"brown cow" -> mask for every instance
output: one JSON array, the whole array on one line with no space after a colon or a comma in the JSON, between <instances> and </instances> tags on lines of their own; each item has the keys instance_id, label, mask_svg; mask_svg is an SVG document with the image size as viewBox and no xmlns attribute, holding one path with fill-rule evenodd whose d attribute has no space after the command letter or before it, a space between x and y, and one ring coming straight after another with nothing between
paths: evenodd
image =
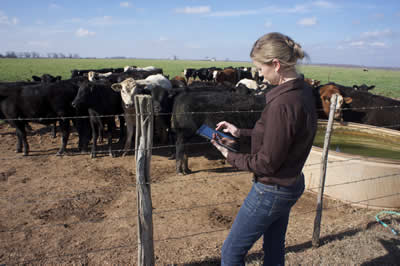
<instances>
[{"instance_id":1,"label":"brown cow","mask_svg":"<svg viewBox=\"0 0 400 266\"><path fill-rule=\"evenodd\" d=\"M352 98L348 97L343 97L340 92L339 88L333 84L326 84L319 88L320 101L318 101L318 103L317 108L320 110L318 116L319 118L323 118L327 119L329 116L332 95L337 94L337 103L335 112L334 117L334 119L343 121L342 120L342 107L344 103L348 104L352 102Z\"/></svg>"},{"instance_id":2,"label":"brown cow","mask_svg":"<svg viewBox=\"0 0 400 266\"><path fill-rule=\"evenodd\" d=\"M187 86L187 82L185 78L186 77L179 76L175 76L175 77L170 80L170 81L172 85L172 87L176 88L177 87L185 87Z\"/></svg>"},{"instance_id":3,"label":"brown cow","mask_svg":"<svg viewBox=\"0 0 400 266\"><path fill-rule=\"evenodd\" d=\"M218 83L229 83L235 86L238 81L238 75L236 70L231 68L226 68L228 69L220 70L218 71L216 75L215 80Z\"/></svg>"}]
</instances>

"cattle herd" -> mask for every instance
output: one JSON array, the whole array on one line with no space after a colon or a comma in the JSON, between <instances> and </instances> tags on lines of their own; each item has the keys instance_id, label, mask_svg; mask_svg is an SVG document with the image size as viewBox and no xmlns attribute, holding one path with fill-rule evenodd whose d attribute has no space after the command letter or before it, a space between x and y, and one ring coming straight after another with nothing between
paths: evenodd
<instances>
[{"instance_id":1,"label":"cattle herd","mask_svg":"<svg viewBox=\"0 0 400 266\"><path fill-rule=\"evenodd\" d=\"M165 76L162 69L151 66L141 68L134 66L128 66L124 68L117 68L78 70L71 70L71 77L65 80L44 73L41 77L32 76L33 81L7 82L0 82L0 119L5 120L16 129L17 141L17 152L22 152L24 156L29 154L29 146L26 134L30 122L52 125L54 138L57 122L62 136L61 147L56 154L61 155L65 153L71 126L71 121L79 137L78 150L87 151L91 145L90 155L96 157L98 143L106 135L108 142L108 153L112 156L126 155L132 150L136 121L134 102L135 95L142 94L151 95L153 103L155 144L169 144L177 148L172 155L176 160L176 169L178 174L187 174L191 172L188 166L187 145L196 134L197 129L204 123L212 127L219 121L227 120L241 127L249 128L253 126L265 105L265 98L272 87L254 68L236 67L219 68L213 67L196 69L190 68L183 70L182 75L173 77ZM323 84L316 80L305 78L315 92L319 119L327 119L329 114L330 100L333 94L338 94L338 104L335 119L346 122L355 122L400 130L400 101L370 93L374 86L365 85L348 87L333 83ZM113 137L119 132L117 143L113 144ZM115 145L121 145L120 153L116 153Z\"/></svg>"}]
</instances>

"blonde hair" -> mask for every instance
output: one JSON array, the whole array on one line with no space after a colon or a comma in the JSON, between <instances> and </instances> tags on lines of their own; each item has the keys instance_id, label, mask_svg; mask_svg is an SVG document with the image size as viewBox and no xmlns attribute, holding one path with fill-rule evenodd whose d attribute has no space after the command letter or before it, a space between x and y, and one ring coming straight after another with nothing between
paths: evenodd
<instances>
[{"instance_id":1,"label":"blonde hair","mask_svg":"<svg viewBox=\"0 0 400 266\"><path fill-rule=\"evenodd\" d=\"M296 43L289 37L283 34L277 32L273 32L264 35L257 40L254 44L250 53L250 57L255 61L260 63L267 64L271 63L273 59L278 59L283 68L290 68L295 66L298 59L302 59L308 56L303 50L300 44Z\"/></svg>"}]
</instances>

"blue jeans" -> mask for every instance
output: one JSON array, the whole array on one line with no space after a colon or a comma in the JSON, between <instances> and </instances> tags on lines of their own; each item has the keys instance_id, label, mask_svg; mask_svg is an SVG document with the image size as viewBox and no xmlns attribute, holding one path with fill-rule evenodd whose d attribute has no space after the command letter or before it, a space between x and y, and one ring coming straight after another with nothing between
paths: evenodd
<instances>
[{"instance_id":1,"label":"blue jeans","mask_svg":"<svg viewBox=\"0 0 400 266\"><path fill-rule=\"evenodd\" d=\"M285 251L285 238L289 217L290 210L304 192L304 176L303 174L296 184L289 187L284 187L277 185L266 185L255 181L252 188L241 207L232 226L231 230L222 247L221 261L221 265L245 265L244 259L249 250L258 239L263 235L264 265L284 265Z\"/></svg>"}]
</instances>

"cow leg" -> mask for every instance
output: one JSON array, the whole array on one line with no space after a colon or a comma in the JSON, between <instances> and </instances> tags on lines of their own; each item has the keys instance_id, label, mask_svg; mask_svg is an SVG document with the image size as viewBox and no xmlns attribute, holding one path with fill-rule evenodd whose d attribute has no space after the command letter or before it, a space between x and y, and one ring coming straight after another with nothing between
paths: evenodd
<instances>
[{"instance_id":1,"label":"cow leg","mask_svg":"<svg viewBox=\"0 0 400 266\"><path fill-rule=\"evenodd\" d=\"M128 118L126 121L127 127L126 137L124 149L122 156L126 156L129 152L131 148L133 136L134 136L134 129L135 131L134 121L132 121L132 118Z\"/></svg>"},{"instance_id":2,"label":"cow leg","mask_svg":"<svg viewBox=\"0 0 400 266\"><path fill-rule=\"evenodd\" d=\"M60 126L62 134L62 144L59 150L56 155L58 156L62 156L65 152L69 137L70 125L70 120L68 119L64 120L60 120Z\"/></svg>"},{"instance_id":3,"label":"cow leg","mask_svg":"<svg viewBox=\"0 0 400 266\"><path fill-rule=\"evenodd\" d=\"M170 156L167 158L170 160L175 160L176 158L176 151L173 150L175 146L176 140L175 134L170 128L168 131L168 145L170 145L172 150L170 152Z\"/></svg>"},{"instance_id":4,"label":"cow leg","mask_svg":"<svg viewBox=\"0 0 400 266\"><path fill-rule=\"evenodd\" d=\"M101 118L97 117L97 113L90 113L90 123L93 135L93 142L91 152L91 158L95 158L96 156L97 145L97 141L99 136L99 132L104 130L102 120L101 122Z\"/></svg>"},{"instance_id":5,"label":"cow leg","mask_svg":"<svg viewBox=\"0 0 400 266\"><path fill-rule=\"evenodd\" d=\"M178 133L178 135L176 143L176 173L180 175L183 175L183 161L184 151L183 136L179 136L182 135Z\"/></svg>"},{"instance_id":6,"label":"cow leg","mask_svg":"<svg viewBox=\"0 0 400 266\"><path fill-rule=\"evenodd\" d=\"M56 138L56 132L57 122L54 122L52 126L52 137L55 138Z\"/></svg>"},{"instance_id":7,"label":"cow leg","mask_svg":"<svg viewBox=\"0 0 400 266\"><path fill-rule=\"evenodd\" d=\"M108 131L108 148L109 154L111 157L115 157L113 152L112 149L112 139L114 130L116 126L114 117L108 119L107 131Z\"/></svg>"},{"instance_id":8,"label":"cow leg","mask_svg":"<svg viewBox=\"0 0 400 266\"><path fill-rule=\"evenodd\" d=\"M177 133L176 150L176 170L177 174L182 175L190 174L192 172L188 167L188 157L185 150L184 139L183 133Z\"/></svg>"},{"instance_id":9,"label":"cow leg","mask_svg":"<svg viewBox=\"0 0 400 266\"><path fill-rule=\"evenodd\" d=\"M125 120L124 116L118 116L119 122L119 127L120 133L118 143L120 145L122 144L125 138L126 132L125 124Z\"/></svg>"},{"instance_id":10,"label":"cow leg","mask_svg":"<svg viewBox=\"0 0 400 266\"><path fill-rule=\"evenodd\" d=\"M27 138L25 128L27 124L28 123L22 122L16 122L15 124L17 139L17 148L16 152L21 154L22 150L22 146L23 144L23 155L26 156L29 154L29 145L27 141Z\"/></svg>"}]
</instances>

